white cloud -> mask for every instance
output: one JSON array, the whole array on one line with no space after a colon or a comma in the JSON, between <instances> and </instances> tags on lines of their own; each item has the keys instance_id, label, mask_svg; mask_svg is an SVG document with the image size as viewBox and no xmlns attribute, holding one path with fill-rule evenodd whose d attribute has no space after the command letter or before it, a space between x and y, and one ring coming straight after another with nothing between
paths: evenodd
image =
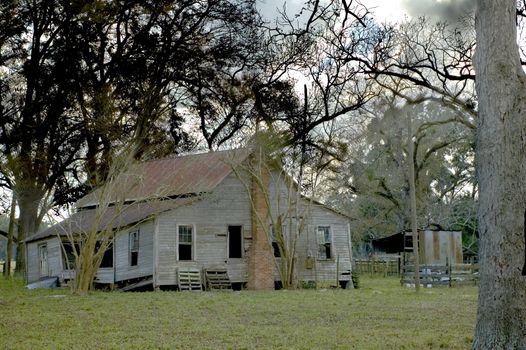
<instances>
[{"instance_id":1,"label":"white cloud","mask_svg":"<svg viewBox=\"0 0 526 350\"><path fill-rule=\"evenodd\" d=\"M408 14L405 8L402 4L403 2L407 2L407 0L363 0L362 3L364 5L373 13L378 22L386 22L390 23L403 21Z\"/></svg>"},{"instance_id":2,"label":"white cloud","mask_svg":"<svg viewBox=\"0 0 526 350\"><path fill-rule=\"evenodd\" d=\"M410 0L362 0L361 3L369 8L369 9L379 22L397 22L403 20L407 13L405 5L412 1ZM257 0L257 7L265 19L272 22L278 15L278 10L283 10L284 5L289 14L293 15L299 12L304 5L305 1L303 0ZM411 0L414 1L421 1L419 0Z\"/></svg>"}]
</instances>

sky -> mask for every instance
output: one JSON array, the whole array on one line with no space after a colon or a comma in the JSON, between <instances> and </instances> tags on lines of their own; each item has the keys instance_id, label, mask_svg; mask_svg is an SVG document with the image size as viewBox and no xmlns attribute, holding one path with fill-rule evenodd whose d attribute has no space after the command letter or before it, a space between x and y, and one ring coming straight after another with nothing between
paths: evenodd
<instances>
[{"instance_id":1,"label":"sky","mask_svg":"<svg viewBox=\"0 0 526 350\"><path fill-rule=\"evenodd\" d=\"M443 20L454 21L458 19L460 15L470 12L474 6L475 0L353 0L366 6L375 16L378 22L382 23L387 22L399 22L407 18L423 16L432 17ZM274 18L278 15L277 8L282 9L284 3L289 14L293 14L299 12L305 0L258 0L258 7L265 18L270 19Z\"/></svg>"},{"instance_id":2,"label":"sky","mask_svg":"<svg viewBox=\"0 0 526 350\"><path fill-rule=\"evenodd\" d=\"M436 2L436 0L361 0L362 4L366 5L375 16L379 22L394 22L403 19L408 12L407 10L414 1L427 3L432 2ZM277 16L277 8L283 9L283 4L285 4L287 12L296 13L300 10L305 0L258 0L259 8L265 18L270 19Z\"/></svg>"},{"instance_id":3,"label":"sky","mask_svg":"<svg viewBox=\"0 0 526 350\"><path fill-rule=\"evenodd\" d=\"M404 17L408 15L408 9L407 11L409 0L362 0L363 4L367 6L371 12L373 12L379 23L380 22L396 22L404 19Z\"/></svg>"}]
</instances>

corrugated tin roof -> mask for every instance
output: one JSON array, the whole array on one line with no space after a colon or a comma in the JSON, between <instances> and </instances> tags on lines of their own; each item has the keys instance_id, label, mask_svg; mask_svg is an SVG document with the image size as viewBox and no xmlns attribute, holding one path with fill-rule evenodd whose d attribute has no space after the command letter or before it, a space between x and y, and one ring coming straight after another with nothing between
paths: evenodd
<instances>
[{"instance_id":1,"label":"corrugated tin roof","mask_svg":"<svg viewBox=\"0 0 526 350\"><path fill-rule=\"evenodd\" d=\"M213 152L167 158L143 162L133 165L129 171L120 175L117 183L120 187L114 191L116 193L110 201L115 201L125 199L129 201L137 201L159 197L171 197L189 194L195 194L212 191L223 179L231 173L232 167L240 164L248 157L249 152L246 148L234 150ZM94 206L101 201L101 190L97 189L79 200L75 205L78 208ZM117 193L123 194L120 197Z\"/></svg>"},{"instance_id":2,"label":"corrugated tin roof","mask_svg":"<svg viewBox=\"0 0 526 350\"><path fill-rule=\"evenodd\" d=\"M147 220L157 214L193 203L199 200L199 195L194 197L180 198L170 200L143 202L128 204L120 206L111 206L104 209L85 209L73 214L68 218L57 224L37 233L26 240L28 242L37 240L53 236L64 236L86 232L93 229L93 225L96 223L95 216L100 215L102 216L97 226L97 231L123 228L127 226Z\"/></svg>"},{"instance_id":3,"label":"corrugated tin roof","mask_svg":"<svg viewBox=\"0 0 526 350\"><path fill-rule=\"evenodd\" d=\"M119 176L118 187L110 190L110 202L131 203L124 206L124 210L116 211L116 207L110 206L106 209L97 227L98 231L109 228L118 229L147 219L159 213L192 203L201 198L198 194L211 192L221 181L231 173L233 168L246 160L250 153L247 149L240 149L218 152L214 152L160 159L134 164L129 171ZM79 200L75 205L79 211L60 223L41 231L30 237L26 241L33 241L57 235L77 234L92 229L98 210L94 208L100 202L102 189L98 189ZM317 201L311 200L316 204L331 209ZM338 214L342 214L330 209Z\"/></svg>"}]
</instances>

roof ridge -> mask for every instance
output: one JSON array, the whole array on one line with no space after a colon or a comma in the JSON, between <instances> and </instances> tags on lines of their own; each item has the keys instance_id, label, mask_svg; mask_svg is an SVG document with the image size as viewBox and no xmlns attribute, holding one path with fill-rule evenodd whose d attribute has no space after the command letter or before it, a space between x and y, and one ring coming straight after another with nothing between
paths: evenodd
<instances>
[{"instance_id":1,"label":"roof ridge","mask_svg":"<svg viewBox=\"0 0 526 350\"><path fill-rule=\"evenodd\" d=\"M170 154L163 157L155 158L144 160L140 160L137 164L142 164L152 162L156 162L166 160L170 160L184 158L189 157L202 156L211 154L226 153L232 153L238 151L248 150L248 147L239 147L239 148L219 150L213 150L205 151L197 153L175 154L175 153Z\"/></svg>"},{"instance_id":2,"label":"roof ridge","mask_svg":"<svg viewBox=\"0 0 526 350\"><path fill-rule=\"evenodd\" d=\"M246 147L235 149L208 152L172 157L168 157L137 162L129 170L118 175L122 181L118 180L115 188L111 189L111 200L116 200L118 192L128 200L136 200L152 196L158 196L161 190L168 195L176 195L205 192L211 191L232 172L232 167L236 166L246 159L250 153ZM98 194L101 191L99 187L78 200L74 205L78 208L92 206L99 202Z\"/></svg>"}]
</instances>

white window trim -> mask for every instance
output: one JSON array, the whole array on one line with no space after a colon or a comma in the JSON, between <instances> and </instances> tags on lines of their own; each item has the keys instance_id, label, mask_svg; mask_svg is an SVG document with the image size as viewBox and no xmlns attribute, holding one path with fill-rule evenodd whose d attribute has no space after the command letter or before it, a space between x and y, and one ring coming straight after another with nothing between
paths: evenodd
<instances>
[{"instance_id":1,"label":"white window trim","mask_svg":"<svg viewBox=\"0 0 526 350\"><path fill-rule=\"evenodd\" d=\"M181 224L176 224L176 245L175 247L176 261L188 262L197 261L196 250L196 225L193 223L179 223ZM179 227L181 226L191 226L192 228L192 259L190 260L180 260L179 257Z\"/></svg>"},{"instance_id":2,"label":"white window trim","mask_svg":"<svg viewBox=\"0 0 526 350\"><path fill-rule=\"evenodd\" d=\"M226 228L227 234L226 251L226 255L227 259L231 259L234 260L239 259L243 259L245 256L245 252L244 233L244 229L243 225L239 224L228 224ZM241 227L241 257L239 258L230 258L230 253L229 249L230 243L229 245L230 240L230 236L229 227L232 226L237 226Z\"/></svg>"},{"instance_id":3,"label":"white window trim","mask_svg":"<svg viewBox=\"0 0 526 350\"><path fill-rule=\"evenodd\" d=\"M324 261L329 261L334 260L334 243L333 230L332 225L328 224L330 225L316 225L316 240L317 244L316 249L316 256L317 260ZM331 257L329 258L321 258L319 254L319 247L321 243L319 240L318 232L320 227L328 227L329 229L330 235L331 253Z\"/></svg>"}]
</instances>

